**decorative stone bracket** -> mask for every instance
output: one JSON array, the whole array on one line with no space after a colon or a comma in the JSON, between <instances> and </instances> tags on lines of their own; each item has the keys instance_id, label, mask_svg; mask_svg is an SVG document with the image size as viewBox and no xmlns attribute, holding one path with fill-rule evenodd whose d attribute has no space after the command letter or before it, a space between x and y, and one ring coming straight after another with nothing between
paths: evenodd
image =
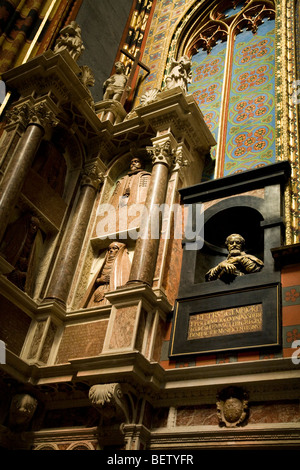
<instances>
[{"instance_id":1,"label":"decorative stone bracket","mask_svg":"<svg viewBox=\"0 0 300 470\"><path fill-rule=\"evenodd\" d=\"M112 383L108 384L101 384L93 385L90 389L89 393L89 397L90 401L94 407L98 410L102 417L103 421L116 422L121 424L130 422L130 411L129 404L126 399L122 389L121 385L117 383Z\"/></svg>"}]
</instances>

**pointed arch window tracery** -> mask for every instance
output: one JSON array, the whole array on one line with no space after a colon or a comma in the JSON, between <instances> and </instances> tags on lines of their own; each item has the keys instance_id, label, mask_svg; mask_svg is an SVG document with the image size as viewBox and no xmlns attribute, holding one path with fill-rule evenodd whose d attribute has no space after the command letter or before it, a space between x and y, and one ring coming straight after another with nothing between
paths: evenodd
<instances>
[{"instance_id":1,"label":"pointed arch window tracery","mask_svg":"<svg viewBox=\"0 0 300 470\"><path fill-rule=\"evenodd\" d=\"M193 80L188 92L193 94L204 116L206 122L218 143L211 153L216 162L214 177L220 177L258 167L274 162L276 157L275 146L275 8L273 0L225 0L203 5L198 8L182 31L181 36L177 38L178 47L176 53L178 57L186 53L192 60Z\"/></svg>"}]
</instances>

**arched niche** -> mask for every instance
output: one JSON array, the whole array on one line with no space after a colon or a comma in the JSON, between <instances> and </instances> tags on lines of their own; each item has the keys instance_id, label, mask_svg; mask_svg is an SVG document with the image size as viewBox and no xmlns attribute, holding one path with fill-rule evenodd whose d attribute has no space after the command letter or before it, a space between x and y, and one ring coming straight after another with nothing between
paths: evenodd
<instances>
[{"instance_id":1,"label":"arched niche","mask_svg":"<svg viewBox=\"0 0 300 470\"><path fill-rule=\"evenodd\" d=\"M119 208L118 204L120 195L127 186L129 169L132 159L137 158L142 162L143 171L141 172L147 179L149 185L151 166L145 149L133 149L121 155L117 155L111 162L105 175L104 182L98 201L94 208L94 212L92 216L93 224L92 235L89 242L81 273L75 300L74 301L76 308L84 308L85 304L84 300L89 289L94 283L95 276L102 267L106 257L108 248L111 243L115 241L125 244L129 257L130 262L132 262L137 236L139 224L138 219L140 214L137 207L137 217L131 217L128 209L127 225L125 228L118 225L121 218L120 213L124 214L124 210L126 211L134 201L131 197L133 189L139 185L138 176L133 184L129 183L130 187L130 194L128 198L128 202ZM141 188L144 202L148 186ZM118 183L121 187L119 192Z\"/></svg>"},{"instance_id":2,"label":"arched niche","mask_svg":"<svg viewBox=\"0 0 300 470\"><path fill-rule=\"evenodd\" d=\"M205 275L208 270L215 266L226 258L228 253L225 243L226 238L230 235L234 233L240 234L246 241L245 252L254 255L264 262L265 255L264 230L262 224L264 216L260 199L252 196L239 196L215 204L204 212L204 244L202 249L197 252L197 256L195 268L195 283L205 282ZM265 256L268 257L268 252Z\"/></svg>"},{"instance_id":3,"label":"arched niche","mask_svg":"<svg viewBox=\"0 0 300 470\"><path fill-rule=\"evenodd\" d=\"M108 169L106 175L109 182L112 192L118 180L127 174L129 170L131 160L136 157L140 159L142 163L145 170L151 172L151 164L148 157L145 149L140 149L132 148L132 150L121 155L114 157L108 166Z\"/></svg>"},{"instance_id":4,"label":"arched niche","mask_svg":"<svg viewBox=\"0 0 300 470\"><path fill-rule=\"evenodd\" d=\"M142 204L145 200L151 171L151 165L145 149L135 149L122 155L116 156L111 162L106 172L104 184L102 188L98 204L95 208L96 213L95 218L94 228L91 240L93 251L96 251L100 248L107 247L109 244L109 240L99 236L99 224L102 224L101 208L110 205L118 217L119 208L118 204L121 193L118 189L118 185L125 188L127 183L123 184L130 172L130 164L133 159L139 159L142 165L142 174L148 173L147 186L143 187L140 201L135 201ZM119 232L124 232L124 230L120 230L112 224L111 239L118 239L120 234ZM131 193L128 199L128 206L135 202L133 190L136 190L137 182L130 189ZM136 240L131 240L129 235L128 240L130 246L134 246Z\"/></svg>"}]
</instances>

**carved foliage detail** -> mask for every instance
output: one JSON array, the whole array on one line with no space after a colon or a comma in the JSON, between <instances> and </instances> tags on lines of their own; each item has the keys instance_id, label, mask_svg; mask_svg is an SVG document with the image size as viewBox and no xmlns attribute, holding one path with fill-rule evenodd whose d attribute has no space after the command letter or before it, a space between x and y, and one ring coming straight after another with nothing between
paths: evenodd
<instances>
[{"instance_id":1,"label":"carved foliage detail","mask_svg":"<svg viewBox=\"0 0 300 470\"><path fill-rule=\"evenodd\" d=\"M89 398L93 406L95 406L102 416L103 419L112 421L113 420L122 423L129 423L129 411L127 402L124 395L120 384L116 383L112 383L108 384L98 384L91 387L89 393Z\"/></svg>"},{"instance_id":2,"label":"carved foliage detail","mask_svg":"<svg viewBox=\"0 0 300 470\"><path fill-rule=\"evenodd\" d=\"M99 169L96 163L92 163L91 165L86 166L84 170L82 172L81 182L81 186L85 186L88 185L93 187L94 189L99 190L100 186L103 182L103 174Z\"/></svg>"},{"instance_id":3,"label":"carved foliage detail","mask_svg":"<svg viewBox=\"0 0 300 470\"><path fill-rule=\"evenodd\" d=\"M170 140L166 140L166 141L162 143L156 144L152 147L147 147L147 151L152 160L153 165L157 163L166 164L169 168L173 165L175 152L171 147L171 143Z\"/></svg>"},{"instance_id":4,"label":"carved foliage detail","mask_svg":"<svg viewBox=\"0 0 300 470\"><path fill-rule=\"evenodd\" d=\"M58 121L57 121L54 113L44 101L32 105L32 104L28 102L17 105L9 111L6 115L6 121L8 125L13 124L20 124L24 127L28 126L30 123L38 125L45 127L49 125L55 126Z\"/></svg>"}]
</instances>

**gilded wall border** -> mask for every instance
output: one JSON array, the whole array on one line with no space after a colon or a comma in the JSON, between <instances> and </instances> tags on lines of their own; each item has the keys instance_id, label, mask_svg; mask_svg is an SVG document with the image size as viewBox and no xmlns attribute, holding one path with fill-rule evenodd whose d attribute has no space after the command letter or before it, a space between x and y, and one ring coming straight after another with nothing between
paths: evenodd
<instances>
[{"instance_id":1,"label":"gilded wall border","mask_svg":"<svg viewBox=\"0 0 300 470\"><path fill-rule=\"evenodd\" d=\"M277 160L284 160L288 158L291 164L291 182L285 193L286 231L286 244L299 243L299 200L297 200L299 191L299 152L298 129L298 119L297 106L293 101L293 84L296 79L296 70L295 47L294 21L295 15L294 1L284 0L277 0L276 5L276 75L277 101L277 134L276 138L277 142Z\"/></svg>"}]
</instances>

